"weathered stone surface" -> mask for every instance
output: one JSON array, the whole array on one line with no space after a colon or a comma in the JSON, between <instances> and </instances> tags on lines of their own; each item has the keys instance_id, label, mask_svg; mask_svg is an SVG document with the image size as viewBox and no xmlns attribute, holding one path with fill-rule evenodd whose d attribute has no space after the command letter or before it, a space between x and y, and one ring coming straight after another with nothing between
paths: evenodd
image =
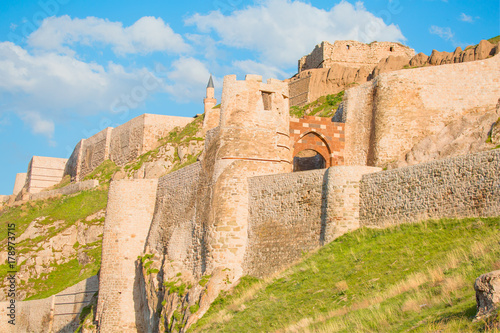
<instances>
[{"instance_id":1,"label":"weathered stone surface","mask_svg":"<svg viewBox=\"0 0 500 333\"><path fill-rule=\"evenodd\" d=\"M429 66L380 74L373 81L346 91L343 116L346 126L346 136L344 160L346 165L370 165L384 167L390 164L404 159L414 146L427 137L437 135L449 124L465 117L479 118L488 113L494 113L500 92L500 55L485 60L440 66ZM479 128L485 126L479 120Z\"/></svg>"},{"instance_id":2,"label":"weathered stone surface","mask_svg":"<svg viewBox=\"0 0 500 333\"><path fill-rule=\"evenodd\" d=\"M409 65L410 61L407 57L403 56L391 56L381 60L373 70L373 71L367 79L370 80L382 73L389 72L401 69Z\"/></svg>"},{"instance_id":3,"label":"weathered stone surface","mask_svg":"<svg viewBox=\"0 0 500 333\"><path fill-rule=\"evenodd\" d=\"M145 241L148 234L155 206L156 192L158 182L154 179L147 179L143 180L123 180L112 182L110 185L103 239L99 289L99 296L96 319L99 323L100 332L138 332L145 331L141 321L136 321L135 312L141 298L137 277L136 264L137 257L143 253Z\"/></svg>"},{"instance_id":4,"label":"weathered stone surface","mask_svg":"<svg viewBox=\"0 0 500 333\"><path fill-rule=\"evenodd\" d=\"M500 270L490 272L482 275L475 280L474 287L476 294L477 310L476 319L480 319L490 314L495 311L498 307L500 303Z\"/></svg>"},{"instance_id":5,"label":"weathered stone surface","mask_svg":"<svg viewBox=\"0 0 500 333\"><path fill-rule=\"evenodd\" d=\"M429 58L430 57L424 54L425 53L420 52L412 58L411 58L410 62L410 66L413 67L420 67L424 65L428 62Z\"/></svg>"},{"instance_id":6,"label":"weathered stone surface","mask_svg":"<svg viewBox=\"0 0 500 333\"><path fill-rule=\"evenodd\" d=\"M381 227L392 224L415 222L430 218L488 216L500 216L500 180L497 176L500 172L500 150L490 150L490 151L460 156L377 173L364 175L360 187L361 202L360 215L360 222L362 226L370 226Z\"/></svg>"}]
</instances>

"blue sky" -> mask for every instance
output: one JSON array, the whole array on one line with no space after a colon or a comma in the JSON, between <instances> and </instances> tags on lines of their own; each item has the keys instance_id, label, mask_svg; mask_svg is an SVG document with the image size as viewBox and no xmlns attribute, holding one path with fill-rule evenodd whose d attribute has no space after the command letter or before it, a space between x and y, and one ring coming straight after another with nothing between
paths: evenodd
<instances>
[{"instance_id":1,"label":"blue sky","mask_svg":"<svg viewBox=\"0 0 500 333\"><path fill-rule=\"evenodd\" d=\"M11 194L16 173L25 172L31 156L69 157L76 143L108 126L116 126L145 112L181 116L192 116L203 111L202 101L209 72L214 75L218 100L224 75L235 74L241 79L248 72L284 80L296 73L297 59L310 52L321 40L398 41L429 55L433 50L452 51L458 46L464 47L500 34L499 0L473 1L435 0L315 1L267 0L253 1L231 0L197 1L144 1L44 0L37 1L0 0L0 150L3 157L0 166L0 194Z\"/></svg>"}]
</instances>

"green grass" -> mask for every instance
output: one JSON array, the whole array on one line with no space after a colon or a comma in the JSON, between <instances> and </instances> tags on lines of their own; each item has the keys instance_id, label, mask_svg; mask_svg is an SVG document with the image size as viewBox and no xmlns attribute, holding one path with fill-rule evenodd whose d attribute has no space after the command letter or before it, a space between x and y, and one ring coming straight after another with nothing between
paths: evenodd
<instances>
[{"instance_id":1,"label":"green grass","mask_svg":"<svg viewBox=\"0 0 500 333\"><path fill-rule=\"evenodd\" d=\"M33 291L28 294L26 300L32 300L45 298L60 292L69 287L72 286L81 281L97 274L100 268L101 261L102 241L99 241L92 245L96 246L85 251L88 256L92 258L92 262L84 266L81 266L76 258L57 266L54 265L55 269L49 273L43 274L37 279L30 278L29 282L32 286Z\"/></svg>"},{"instance_id":2,"label":"green grass","mask_svg":"<svg viewBox=\"0 0 500 333\"><path fill-rule=\"evenodd\" d=\"M360 229L341 237L314 253L309 254L298 264L270 279L257 281L246 277L230 294L222 294L213 304L207 314L189 331L200 332L273 332L290 330L300 332L394 332L413 331L476 332L484 329L484 323L472 323L475 312L475 293L473 287L474 280L481 274L500 268L500 232L500 218L482 218L478 219L450 219L402 225L386 229Z\"/></svg>"},{"instance_id":3,"label":"green grass","mask_svg":"<svg viewBox=\"0 0 500 333\"><path fill-rule=\"evenodd\" d=\"M495 44L499 42L500 42L500 35L497 36L489 39L488 40L489 42L493 44Z\"/></svg>"},{"instance_id":4,"label":"green grass","mask_svg":"<svg viewBox=\"0 0 500 333\"><path fill-rule=\"evenodd\" d=\"M344 91L342 91L337 94L323 96L311 103L305 105L301 107L295 106L290 107L290 115L296 118L300 118L306 115L324 117L333 117L339 106L343 99Z\"/></svg>"},{"instance_id":5,"label":"green grass","mask_svg":"<svg viewBox=\"0 0 500 333\"><path fill-rule=\"evenodd\" d=\"M18 207L11 207L4 210L0 213L0 238L5 240L7 231L7 223L16 223L16 237L20 236L34 219L40 217L47 217L38 224L49 226L44 234L18 243L16 247L17 255L36 252L42 249L36 247L39 242L49 239L76 222L105 208L107 204L107 186L81 192L76 195L66 196L44 200L28 202ZM27 281L23 281L22 286L18 286L19 290L26 290L29 299L40 299L57 293L72 285L97 273L100 266L101 247L102 241L98 241L92 244L87 244L85 252L94 260L84 267L79 266L77 259L73 259L66 263L57 266L53 263L54 270L37 278L31 278ZM0 280L4 280L7 273L7 266L3 262L0 266ZM51 225L56 221L61 221L57 227Z\"/></svg>"},{"instance_id":6,"label":"green grass","mask_svg":"<svg viewBox=\"0 0 500 333\"><path fill-rule=\"evenodd\" d=\"M36 201L30 201L18 207L7 207L0 212L0 241L7 237L7 223L16 223L16 236L19 237L33 220L38 217L44 216L49 217L41 223L47 224L59 220L63 220L66 222L64 228L74 224L77 220L82 219L106 207L107 203L107 188L100 188L96 189L83 191L76 195L62 197ZM57 230L52 231L57 232Z\"/></svg>"},{"instance_id":7,"label":"green grass","mask_svg":"<svg viewBox=\"0 0 500 333\"><path fill-rule=\"evenodd\" d=\"M202 128L204 116L201 116L194 119L191 123L187 124L184 128L176 127L164 138L160 140L164 143L177 143L175 144L188 143L194 140L198 141L202 141L204 139L196 136L201 129Z\"/></svg>"},{"instance_id":8,"label":"green grass","mask_svg":"<svg viewBox=\"0 0 500 333\"><path fill-rule=\"evenodd\" d=\"M83 180L97 179L102 184L110 181L115 172L116 172L121 169L113 161L109 160L105 160L105 161L84 178Z\"/></svg>"}]
</instances>

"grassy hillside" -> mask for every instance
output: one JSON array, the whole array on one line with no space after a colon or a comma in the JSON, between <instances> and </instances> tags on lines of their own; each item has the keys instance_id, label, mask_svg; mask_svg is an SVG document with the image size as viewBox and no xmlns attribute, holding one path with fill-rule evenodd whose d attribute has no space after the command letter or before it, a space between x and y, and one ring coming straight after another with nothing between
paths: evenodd
<instances>
[{"instance_id":1,"label":"grassy hillside","mask_svg":"<svg viewBox=\"0 0 500 333\"><path fill-rule=\"evenodd\" d=\"M345 91L342 91L337 94L328 95L320 97L315 101L305 105L301 107L297 106L292 106L290 109L290 115L296 118L300 118L306 115L324 117L333 117L339 106L342 101L342 99Z\"/></svg>"},{"instance_id":2,"label":"grassy hillside","mask_svg":"<svg viewBox=\"0 0 500 333\"><path fill-rule=\"evenodd\" d=\"M484 329L486 324L471 322L476 310L475 293L473 287L474 279L484 273L500 268L500 218L428 221L417 224L403 225L386 229L361 229L339 238L315 253L307 254L301 262L268 280L261 280L245 277L232 293L223 295L216 300L209 311L190 331L195 332L427 332L476 332Z\"/></svg>"},{"instance_id":3,"label":"grassy hillside","mask_svg":"<svg viewBox=\"0 0 500 333\"><path fill-rule=\"evenodd\" d=\"M50 244L50 240L57 236L77 223L81 223L89 227L103 224L105 218L85 219L88 217L106 208L108 190L107 185L93 190L85 191L73 195L36 201L30 201L17 207L6 207L0 211L0 251L6 252L7 223L16 223L16 237L18 241L30 224L35 223L39 231L35 237L16 242L16 258L28 258L18 263L18 269L20 273L18 291L29 299L37 299L50 296L91 276L96 275L100 267L101 247L102 239L91 244L69 244L77 251L84 252L89 259L87 264L81 265L76 258L76 254L64 259L59 265L53 260L49 266L43 266L42 273L36 273L35 263L29 264L29 258L35 261L40 253ZM8 269L7 263L0 263L0 279L4 282ZM23 280L21 276L29 277ZM51 250L55 253L59 251Z\"/></svg>"}]
</instances>

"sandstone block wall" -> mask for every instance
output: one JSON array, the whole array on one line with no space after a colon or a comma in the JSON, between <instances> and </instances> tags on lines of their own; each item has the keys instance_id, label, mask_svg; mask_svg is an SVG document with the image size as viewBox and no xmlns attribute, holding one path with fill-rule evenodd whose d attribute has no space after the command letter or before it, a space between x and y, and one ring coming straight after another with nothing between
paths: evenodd
<instances>
[{"instance_id":1,"label":"sandstone block wall","mask_svg":"<svg viewBox=\"0 0 500 333\"><path fill-rule=\"evenodd\" d=\"M163 253L170 259L181 265L184 270L196 274L201 274L202 251L203 233L202 226L197 216L197 210L207 206L198 207L197 205L200 181L201 163L198 162L160 178L158 182L158 186L155 212L147 243L150 248L154 248L159 253Z\"/></svg>"},{"instance_id":2,"label":"sandstone block wall","mask_svg":"<svg viewBox=\"0 0 500 333\"><path fill-rule=\"evenodd\" d=\"M325 245L344 233L359 227L359 183L363 174L377 172L380 168L364 167L331 167L333 168L249 178L249 216L247 253L245 254L244 269L245 274L261 277L268 276L300 258L302 253Z\"/></svg>"},{"instance_id":3,"label":"sandstone block wall","mask_svg":"<svg viewBox=\"0 0 500 333\"><path fill-rule=\"evenodd\" d=\"M13 190L13 195L17 195L22 189L25 185L27 177L27 173L17 173Z\"/></svg>"},{"instance_id":4,"label":"sandstone block wall","mask_svg":"<svg viewBox=\"0 0 500 333\"><path fill-rule=\"evenodd\" d=\"M437 133L449 123L467 115L479 115L494 109L500 95L500 54L489 59L463 63L411 69L381 74L372 81L355 88L347 89L344 106L344 118L346 126L345 164L350 165L369 165L382 166L402 158L419 142L426 137Z\"/></svg>"},{"instance_id":5,"label":"sandstone block wall","mask_svg":"<svg viewBox=\"0 0 500 333\"><path fill-rule=\"evenodd\" d=\"M89 174L103 162L109 158L110 146L111 137L113 129L112 127L109 127L89 138L84 140L81 149L81 154L79 170L80 169L79 179L83 179L87 175Z\"/></svg>"},{"instance_id":6,"label":"sandstone block wall","mask_svg":"<svg viewBox=\"0 0 500 333\"><path fill-rule=\"evenodd\" d=\"M329 68L334 64L341 64L345 66L356 67L367 66L373 69L380 60L389 56L402 56L411 59L415 54L414 50L399 43L387 42L375 42L367 44L351 40L345 41L336 41L332 44L326 41L316 46L314 50L310 54L303 57L299 60L299 73L304 70L316 68Z\"/></svg>"},{"instance_id":7,"label":"sandstone block wall","mask_svg":"<svg viewBox=\"0 0 500 333\"><path fill-rule=\"evenodd\" d=\"M300 152L307 149L314 150L322 155L326 162L326 167L343 165L343 158L345 142L344 123L336 123L331 121L331 119L312 116L305 116L299 119L290 118L290 139L292 143L293 156L295 156Z\"/></svg>"},{"instance_id":8,"label":"sandstone block wall","mask_svg":"<svg viewBox=\"0 0 500 333\"><path fill-rule=\"evenodd\" d=\"M16 302L16 325L14 326L7 323L7 310L8 302L0 302L0 332L23 333L43 333L47 332L70 333L74 332L79 324L79 316L83 308L89 304L93 296L98 291L98 276L93 276L74 285L53 296L38 300Z\"/></svg>"},{"instance_id":9,"label":"sandstone block wall","mask_svg":"<svg viewBox=\"0 0 500 333\"><path fill-rule=\"evenodd\" d=\"M86 180L88 181L79 182L68 185L62 188L48 191L44 191L37 193L30 194L30 200L40 200L61 195L67 195L91 189L99 185L99 180Z\"/></svg>"},{"instance_id":10,"label":"sandstone block wall","mask_svg":"<svg viewBox=\"0 0 500 333\"><path fill-rule=\"evenodd\" d=\"M302 106L312 101L309 98L310 83L312 74L308 74L298 78L290 80L289 84L290 102L290 106Z\"/></svg>"},{"instance_id":11,"label":"sandstone block wall","mask_svg":"<svg viewBox=\"0 0 500 333\"><path fill-rule=\"evenodd\" d=\"M142 316L140 305L142 296L140 291L139 276L136 265L137 257L143 253L155 206L158 179L145 179L143 180L127 180L113 181L110 186L108 197L108 202L104 227L100 276L98 305L96 318L99 324L99 332L130 332L145 331L138 318Z\"/></svg>"},{"instance_id":12,"label":"sandstone block wall","mask_svg":"<svg viewBox=\"0 0 500 333\"><path fill-rule=\"evenodd\" d=\"M361 202L360 217L361 225L381 227L392 224L408 222L414 222L430 218L488 216L500 216L500 180L498 176L500 172L500 150L490 151L450 158L363 176L360 189L361 195Z\"/></svg>"},{"instance_id":13,"label":"sandstone block wall","mask_svg":"<svg viewBox=\"0 0 500 333\"><path fill-rule=\"evenodd\" d=\"M67 159L37 156L33 156L29 164L26 179L26 187L28 192L33 193L37 193L46 188L54 185L60 182L63 176Z\"/></svg>"}]
</instances>

